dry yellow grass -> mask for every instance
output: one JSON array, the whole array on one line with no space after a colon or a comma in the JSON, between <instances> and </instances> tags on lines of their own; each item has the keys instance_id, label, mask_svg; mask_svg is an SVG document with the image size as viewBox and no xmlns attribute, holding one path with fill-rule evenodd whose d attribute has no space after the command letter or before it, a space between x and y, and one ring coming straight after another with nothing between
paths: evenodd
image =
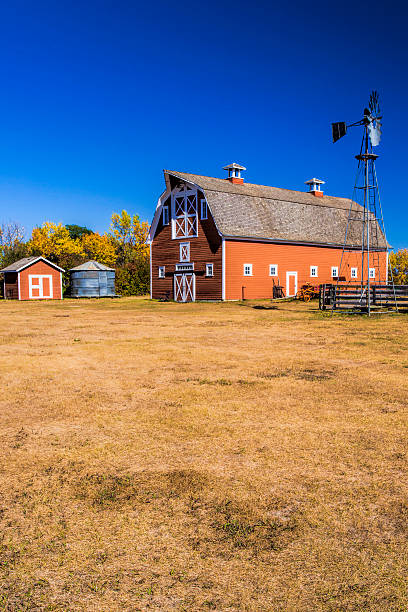
<instances>
[{"instance_id":1,"label":"dry yellow grass","mask_svg":"<svg viewBox=\"0 0 408 612\"><path fill-rule=\"evenodd\" d=\"M404 316L376 318L323 317L313 304L281 303L276 310L259 308L262 304L162 304L131 297L119 300L34 303L1 302L0 511L0 610L142 610L298 611L341 610L400 611L407 610L408 529L407 472L408 318Z\"/></svg>"}]
</instances>

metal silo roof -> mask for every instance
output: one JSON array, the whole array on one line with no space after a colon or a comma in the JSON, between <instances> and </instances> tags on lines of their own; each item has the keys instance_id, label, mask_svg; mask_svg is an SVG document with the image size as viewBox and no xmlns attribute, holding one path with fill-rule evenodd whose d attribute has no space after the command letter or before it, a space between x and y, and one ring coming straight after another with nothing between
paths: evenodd
<instances>
[{"instance_id":1,"label":"metal silo roof","mask_svg":"<svg viewBox=\"0 0 408 612\"><path fill-rule=\"evenodd\" d=\"M90 261L84 263L78 266L71 269L69 270L72 271L114 271L114 269L106 266L94 260L90 260Z\"/></svg>"}]
</instances>

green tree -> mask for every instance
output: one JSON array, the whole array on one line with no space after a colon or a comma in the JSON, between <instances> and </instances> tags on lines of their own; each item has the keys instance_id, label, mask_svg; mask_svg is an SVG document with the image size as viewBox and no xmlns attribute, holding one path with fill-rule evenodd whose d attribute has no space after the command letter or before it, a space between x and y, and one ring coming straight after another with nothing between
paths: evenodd
<instances>
[{"instance_id":1,"label":"green tree","mask_svg":"<svg viewBox=\"0 0 408 612\"><path fill-rule=\"evenodd\" d=\"M70 237L74 240L81 239L84 235L88 235L93 233L91 229L86 228L86 227L73 224L70 224L65 226L68 230Z\"/></svg>"}]
</instances>

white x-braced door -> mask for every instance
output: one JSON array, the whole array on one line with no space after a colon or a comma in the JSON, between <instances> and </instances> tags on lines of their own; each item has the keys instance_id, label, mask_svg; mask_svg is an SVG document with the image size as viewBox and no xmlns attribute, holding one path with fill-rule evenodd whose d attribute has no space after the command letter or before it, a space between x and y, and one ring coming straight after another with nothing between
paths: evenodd
<instances>
[{"instance_id":1,"label":"white x-braced door","mask_svg":"<svg viewBox=\"0 0 408 612\"><path fill-rule=\"evenodd\" d=\"M175 274L174 279L174 300L180 302L184 302L195 301L195 274Z\"/></svg>"}]
</instances>

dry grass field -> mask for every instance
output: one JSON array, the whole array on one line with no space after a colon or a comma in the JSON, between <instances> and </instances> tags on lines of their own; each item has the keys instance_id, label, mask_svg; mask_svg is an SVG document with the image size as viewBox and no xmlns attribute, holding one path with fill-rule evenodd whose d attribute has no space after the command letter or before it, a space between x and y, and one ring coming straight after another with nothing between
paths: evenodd
<instances>
[{"instance_id":1,"label":"dry grass field","mask_svg":"<svg viewBox=\"0 0 408 612\"><path fill-rule=\"evenodd\" d=\"M408 603L407 399L408 395L408 317L404 315L378 318L328 317L316 311L316 304L282 303L274 310L268 303L194 304L152 303L140 297L116 300L31 303L1 302L0 497L0 610L181 611L406 611Z\"/></svg>"}]
</instances>

